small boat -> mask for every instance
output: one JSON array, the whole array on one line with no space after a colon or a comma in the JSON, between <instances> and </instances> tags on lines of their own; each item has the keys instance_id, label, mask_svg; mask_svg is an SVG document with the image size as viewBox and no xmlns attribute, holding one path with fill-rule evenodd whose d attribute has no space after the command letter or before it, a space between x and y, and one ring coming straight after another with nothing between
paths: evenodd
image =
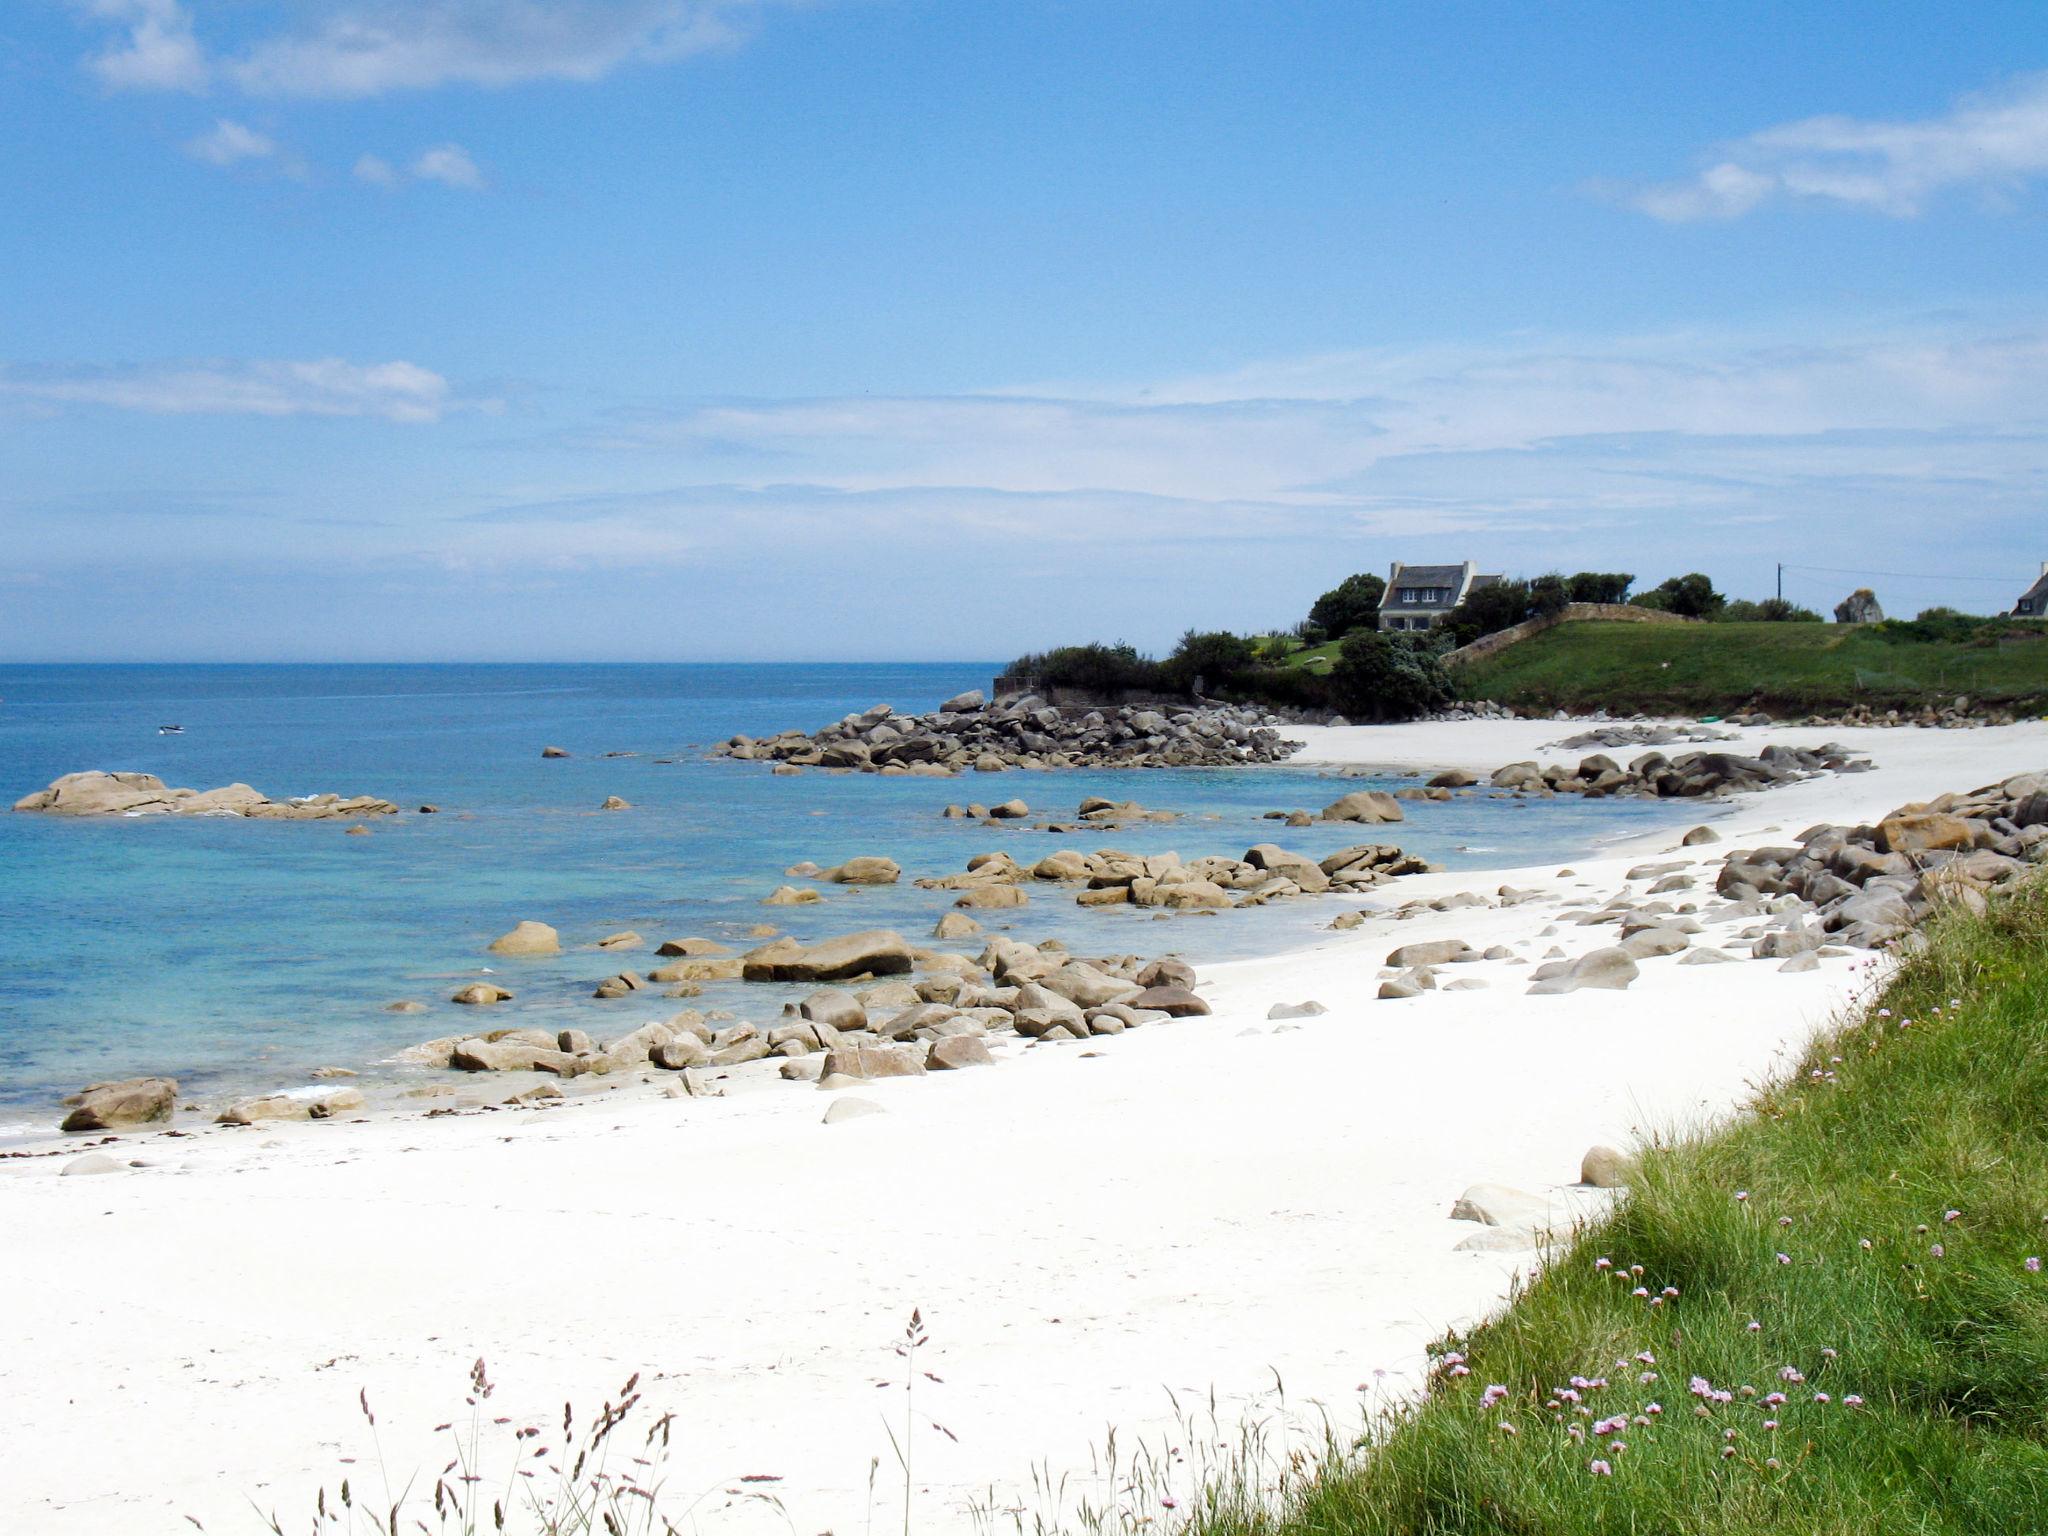
<instances>
[{"instance_id":1,"label":"small boat","mask_svg":"<svg viewBox=\"0 0 2048 1536\"><path fill-rule=\"evenodd\" d=\"M178 735L183 734L183 726L176 724L159 725L158 731L159 735Z\"/></svg>"}]
</instances>

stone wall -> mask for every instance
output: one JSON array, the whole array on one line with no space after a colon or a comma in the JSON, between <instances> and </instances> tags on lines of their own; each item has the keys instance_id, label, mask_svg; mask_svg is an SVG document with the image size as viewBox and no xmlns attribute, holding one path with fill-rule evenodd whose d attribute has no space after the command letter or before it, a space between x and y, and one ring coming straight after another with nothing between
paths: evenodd
<instances>
[{"instance_id":1,"label":"stone wall","mask_svg":"<svg viewBox=\"0 0 2048 1536\"><path fill-rule=\"evenodd\" d=\"M1456 665L1481 659L1566 622L1587 621L1669 624L1694 624L1702 621L1689 617L1629 604L1571 603L1557 615L1532 619L1486 636L1444 656L1445 665Z\"/></svg>"}]
</instances>

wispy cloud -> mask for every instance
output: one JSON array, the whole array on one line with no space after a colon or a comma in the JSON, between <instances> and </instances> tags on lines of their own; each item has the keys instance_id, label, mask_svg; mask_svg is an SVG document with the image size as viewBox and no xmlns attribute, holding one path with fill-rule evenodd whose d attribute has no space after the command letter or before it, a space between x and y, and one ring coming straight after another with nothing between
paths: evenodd
<instances>
[{"instance_id":1,"label":"wispy cloud","mask_svg":"<svg viewBox=\"0 0 2048 1536\"><path fill-rule=\"evenodd\" d=\"M279 144L275 139L238 121L222 117L212 129L187 141L183 147L188 155L205 163L224 168L242 167L302 181L311 179L311 170L301 156Z\"/></svg>"},{"instance_id":2,"label":"wispy cloud","mask_svg":"<svg viewBox=\"0 0 2048 1536\"><path fill-rule=\"evenodd\" d=\"M1203 501L1335 506L1371 489L1394 465L1426 456L1466 494L1484 499L1484 477L1451 476L1450 461L1469 456L1530 453L1602 437L1791 440L1842 432L2039 431L2048 406L2048 332L2037 326L1980 335L1916 329L1796 339L1686 334L1480 347L1335 353L1117 389L1083 389L1040 383L1019 394L714 402L673 414L619 421L590 444L677 460L762 484L799 479L853 493L887 487L982 487L1021 495L1101 490Z\"/></svg>"},{"instance_id":3,"label":"wispy cloud","mask_svg":"<svg viewBox=\"0 0 2048 1536\"><path fill-rule=\"evenodd\" d=\"M411 173L416 180L436 182L449 187L468 190L481 190L485 184L483 173L467 150L457 144L450 143L431 148L420 155L412 164Z\"/></svg>"},{"instance_id":4,"label":"wispy cloud","mask_svg":"<svg viewBox=\"0 0 2048 1536\"><path fill-rule=\"evenodd\" d=\"M389 188L398 186L401 179L399 171L390 161L378 155L365 153L356 161L352 173L356 180L375 186Z\"/></svg>"},{"instance_id":5,"label":"wispy cloud","mask_svg":"<svg viewBox=\"0 0 2048 1536\"><path fill-rule=\"evenodd\" d=\"M358 182L387 190L396 189L410 182L426 182L460 190L479 191L486 187L488 179L469 151L460 145L449 143L427 149L403 166L386 157L372 153L362 154L354 164L351 174Z\"/></svg>"},{"instance_id":6,"label":"wispy cloud","mask_svg":"<svg viewBox=\"0 0 2048 1536\"><path fill-rule=\"evenodd\" d=\"M258 360L92 369L0 368L0 398L35 407L92 406L160 415L218 415L368 417L404 423L432 423L460 404L445 377L404 360L364 365L331 358L307 361Z\"/></svg>"},{"instance_id":7,"label":"wispy cloud","mask_svg":"<svg viewBox=\"0 0 2048 1536\"><path fill-rule=\"evenodd\" d=\"M226 167L248 160L274 158L278 153L278 146L274 140L240 123L227 119L219 119L212 130L187 142L185 149L193 157L214 165Z\"/></svg>"},{"instance_id":8,"label":"wispy cloud","mask_svg":"<svg viewBox=\"0 0 2048 1536\"><path fill-rule=\"evenodd\" d=\"M120 26L119 39L89 60L89 67L106 86L115 89L145 89L199 92L206 88L210 74L209 64L194 34L190 16L178 0L81 0L88 12Z\"/></svg>"},{"instance_id":9,"label":"wispy cloud","mask_svg":"<svg viewBox=\"0 0 2048 1536\"><path fill-rule=\"evenodd\" d=\"M1824 115L1768 128L1719 149L1710 164L1692 177L1633 190L1628 199L1645 213L1668 222L1734 219L1776 199L1825 203L1900 217L1917 216L1936 194L1955 187L2005 196L2048 171L2048 72L2020 77L1997 91L1965 97L1942 116L1900 122Z\"/></svg>"},{"instance_id":10,"label":"wispy cloud","mask_svg":"<svg viewBox=\"0 0 2048 1536\"><path fill-rule=\"evenodd\" d=\"M235 53L209 53L196 35L192 11L179 0L78 0L90 13L120 26L120 38L90 61L93 71L111 88L199 91L221 81L255 96L350 100L450 85L494 88L548 80L589 82L631 64L657 64L732 45L742 39L748 18L768 0L313 0L294 9L311 13L299 28L258 38Z\"/></svg>"}]
</instances>

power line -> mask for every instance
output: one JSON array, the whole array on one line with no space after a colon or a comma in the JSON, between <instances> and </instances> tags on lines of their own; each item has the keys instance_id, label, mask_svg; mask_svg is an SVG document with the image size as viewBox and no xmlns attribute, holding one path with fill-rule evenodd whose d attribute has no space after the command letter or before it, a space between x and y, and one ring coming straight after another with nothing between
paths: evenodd
<instances>
[{"instance_id":1,"label":"power line","mask_svg":"<svg viewBox=\"0 0 2048 1536\"><path fill-rule=\"evenodd\" d=\"M2003 585L2010 585L2024 577L2004 576L1999 577L1887 572L1841 568L1815 567L1785 564L1783 570L1841 575L1872 576L1886 579L1935 582L1946 581L1961 581Z\"/></svg>"}]
</instances>

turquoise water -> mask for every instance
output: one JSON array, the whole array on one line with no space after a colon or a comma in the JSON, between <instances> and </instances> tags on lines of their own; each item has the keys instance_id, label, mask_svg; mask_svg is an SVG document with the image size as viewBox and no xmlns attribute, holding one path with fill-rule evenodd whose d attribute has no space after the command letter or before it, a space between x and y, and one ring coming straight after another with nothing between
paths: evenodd
<instances>
[{"instance_id":1,"label":"turquoise water","mask_svg":"<svg viewBox=\"0 0 2048 1536\"><path fill-rule=\"evenodd\" d=\"M792 778L702 754L729 734L816 726L877 702L920 711L991 676L991 664L812 666L0 666L0 797L9 803L69 770L133 769L199 788L244 780L274 797L329 791L440 805L442 815L375 818L372 837L346 837L341 822L275 823L206 818L91 819L0 814L0 1130L50 1126L56 1099L88 1080L147 1072L178 1076L193 1096L294 1083L319 1064L362 1068L415 1041L484 1024L577 1024L603 1037L684 1005L654 996L600 1003L588 995L601 976L653 963L649 949L619 955L582 946L627 927L650 940L701 934L744 947L749 926L768 921L804 940L876 925L924 936L952 897L911 887L909 878L955 872L976 852L1005 847L1025 863L1060 845L1233 854L1266 839L1314 855L1378 834L1457 868L1568 859L1597 840L1670 822L1683 812L1632 802L1462 800L1414 804L1398 829L1282 828L1258 818L1269 809L1320 807L1345 788L1302 768L968 775L955 780L809 773ZM1325 923L1338 906L1318 901L1167 923L1133 911L1085 910L1050 888L1021 911L980 915L1027 938L1057 935L1092 949L1221 959L1275 948ZM947 802L1025 797L1035 812L1070 816L1082 795L1100 794L1184 813L1181 822L1071 838L941 819ZM886 852L905 867L903 886L860 891L827 886L823 905L770 909L759 904L791 864ZM556 925L565 947L558 960L508 961L485 953L488 940L525 917ZM766 1018L781 1000L773 988L711 985L698 1005ZM518 998L483 1015L445 1000L487 966ZM391 1015L382 1005L406 997L430 1003L428 1015ZM634 810L597 811L615 793ZM576 755L542 761L545 743Z\"/></svg>"}]
</instances>

